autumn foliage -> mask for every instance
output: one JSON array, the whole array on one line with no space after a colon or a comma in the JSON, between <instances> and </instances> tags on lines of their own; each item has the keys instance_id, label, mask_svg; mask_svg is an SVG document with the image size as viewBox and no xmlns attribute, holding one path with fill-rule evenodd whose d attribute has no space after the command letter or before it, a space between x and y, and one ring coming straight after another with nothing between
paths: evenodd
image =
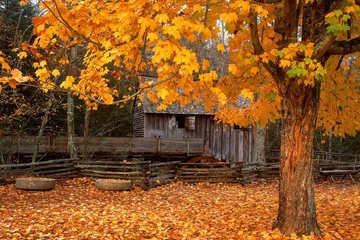
<instances>
[{"instance_id":1,"label":"autumn foliage","mask_svg":"<svg viewBox=\"0 0 360 240\"><path fill-rule=\"evenodd\" d=\"M34 192L16 189L15 184L0 187L0 211L1 215L0 224L0 239L7 239L185 239L357 239L360 228L358 221L360 214L360 189L358 183L337 183L325 182L316 185L316 201L318 208L318 217L324 232L324 237L318 238L311 236L297 237L293 235L285 237L277 230L269 230L277 212L277 181L260 181L244 187L238 184L218 184L202 183L196 184L176 183L154 188L149 191L144 191L137 188L131 191L119 192L96 190L94 181L84 178L71 180L58 180L54 190L43 192Z\"/></svg>"},{"instance_id":2,"label":"autumn foliage","mask_svg":"<svg viewBox=\"0 0 360 240\"><path fill-rule=\"evenodd\" d=\"M312 172L313 138L316 127L323 127L326 133L343 136L347 133L353 134L360 129L359 115L360 91L358 70L360 45L359 23L360 15L360 0L233 0L225 1L203 0L189 1L149 0L108 1L98 0L40 0L40 9L44 14L33 19L35 39L30 43L24 43L18 55L20 59L30 54L38 60L33 63L36 78L44 90L50 90L60 87L77 95L95 109L99 103L114 104L132 100L137 96L146 97L157 105L157 110L164 110L176 101L182 106L198 101L218 120L233 125L265 124L280 117L282 123L281 134L280 164L279 213L274 225L287 234L294 232L307 235L313 230L317 236L321 232L316 219ZM219 54L219 60L224 66L220 71L206 52L210 47L215 48ZM74 65L77 48L82 51L80 64ZM157 80L142 78L141 74L152 72ZM246 108L240 104L240 95L248 104Z\"/></svg>"}]
</instances>

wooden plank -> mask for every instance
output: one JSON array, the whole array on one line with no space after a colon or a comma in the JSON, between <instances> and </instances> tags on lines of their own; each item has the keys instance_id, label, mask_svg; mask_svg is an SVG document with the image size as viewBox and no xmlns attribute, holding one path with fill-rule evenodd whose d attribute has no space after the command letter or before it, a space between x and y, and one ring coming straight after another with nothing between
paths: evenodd
<instances>
[{"instance_id":1,"label":"wooden plank","mask_svg":"<svg viewBox=\"0 0 360 240\"><path fill-rule=\"evenodd\" d=\"M143 176L126 176L120 175L106 174L90 172L84 172L80 174L83 176L91 177L104 178L110 178L123 179L130 180L143 181L145 180Z\"/></svg>"},{"instance_id":2,"label":"wooden plank","mask_svg":"<svg viewBox=\"0 0 360 240\"><path fill-rule=\"evenodd\" d=\"M58 163L62 162L75 161L79 159L71 158L67 158L69 159L57 159L44 161L40 162L28 163L8 164L4 164L0 165L0 168L4 168L19 167L25 167L41 165L46 165L52 163Z\"/></svg>"},{"instance_id":3,"label":"wooden plank","mask_svg":"<svg viewBox=\"0 0 360 240\"><path fill-rule=\"evenodd\" d=\"M82 170L81 173L94 173L106 175L111 175L128 176L134 176L132 175L143 176L144 174L144 172L121 172L105 171L97 170L93 170L85 169L87 170Z\"/></svg>"},{"instance_id":4,"label":"wooden plank","mask_svg":"<svg viewBox=\"0 0 360 240\"><path fill-rule=\"evenodd\" d=\"M114 165L142 165L149 164L152 162L150 161L125 161L127 162L121 161L117 161L99 160L80 160L75 163L82 165L80 164L88 164L93 165L97 164Z\"/></svg>"}]
</instances>

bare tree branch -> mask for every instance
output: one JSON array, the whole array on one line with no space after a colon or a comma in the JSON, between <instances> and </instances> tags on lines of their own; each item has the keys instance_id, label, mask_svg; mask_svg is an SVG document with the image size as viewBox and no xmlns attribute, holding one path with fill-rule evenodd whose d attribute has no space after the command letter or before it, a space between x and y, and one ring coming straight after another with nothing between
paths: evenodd
<instances>
[{"instance_id":1,"label":"bare tree branch","mask_svg":"<svg viewBox=\"0 0 360 240\"><path fill-rule=\"evenodd\" d=\"M339 41L335 41L332 45L328 50L327 53L331 55L345 55L360 51L360 37L359 37L348 40Z\"/></svg>"},{"instance_id":2,"label":"bare tree branch","mask_svg":"<svg viewBox=\"0 0 360 240\"><path fill-rule=\"evenodd\" d=\"M329 49L335 41L336 37L334 34L330 33L329 34L325 33L325 35L321 36L317 42L315 46L315 50L312 57L315 59L320 60Z\"/></svg>"}]
</instances>

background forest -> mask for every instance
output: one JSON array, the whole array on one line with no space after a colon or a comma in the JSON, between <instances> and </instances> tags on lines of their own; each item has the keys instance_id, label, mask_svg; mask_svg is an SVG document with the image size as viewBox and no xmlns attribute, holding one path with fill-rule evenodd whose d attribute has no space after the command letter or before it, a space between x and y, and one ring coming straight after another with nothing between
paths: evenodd
<instances>
[{"instance_id":1,"label":"background forest","mask_svg":"<svg viewBox=\"0 0 360 240\"><path fill-rule=\"evenodd\" d=\"M58 88L47 91L40 90L39 83L31 82L15 88L4 86L0 98L0 119L1 125L0 136L23 135L35 135L44 134L66 135L69 133L68 124L69 113L68 106L68 93L62 89ZM77 136L100 136L123 137L130 136L132 132L132 101L119 105L100 105L96 111L90 111L82 101L73 96L73 122L74 128L73 133ZM22 41L30 42L35 38L32 34L33 26L30 19L41 14L35 4L26 4L20 7L18 0L6 0L0 2L0 51L16 59L16 49L20 48ZM360 134L343 138L323 135L322 129L318 129L314 141L315 151L328 151L342 153L360 153L359 145L360 139ZM267 156L272 156L280 146L280 121L267 125L265 146ZM205 54L217 68L218 75L225 75L224 61L226 54L217 57L216 44L203 46L192 46L197 49L200 59ZM26 62L8 59L12 66L18 68L24 73L33 75L30 64L31 60L29 56ZM78 49L74 65L80 64L81 50Z\"/></svg>"}]
</instances>

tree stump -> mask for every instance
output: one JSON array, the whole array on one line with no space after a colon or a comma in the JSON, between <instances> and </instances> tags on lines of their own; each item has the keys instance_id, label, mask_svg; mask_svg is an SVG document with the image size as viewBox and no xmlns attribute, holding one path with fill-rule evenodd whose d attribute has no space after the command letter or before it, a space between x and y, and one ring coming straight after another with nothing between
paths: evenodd
<instances>
[{"instance_id":1,"label":"tree stump","mask_svg":"<svg viewBox=\"0 0 360 240\"><path fill-rule=\"evenodd\" d=\"M98 190L115 191L123 191L130 190L132 187L131 182L130 180L114 179L97 179L95 183L95 185Z\"/></svg>"},{"instance_id":2,"label":"tree stump","mask_svg":"<svg viewBox=\"0 0 360 240\"><path fill-rule=\"evenodd\" d=\"M16 187L19 189L27 190L38 191L50 190L54 188L55 186L56 180L51 178L46 178L28 177L24 177L20 178L17 178L16 181Z\"/></svg>"}]
</instances>

